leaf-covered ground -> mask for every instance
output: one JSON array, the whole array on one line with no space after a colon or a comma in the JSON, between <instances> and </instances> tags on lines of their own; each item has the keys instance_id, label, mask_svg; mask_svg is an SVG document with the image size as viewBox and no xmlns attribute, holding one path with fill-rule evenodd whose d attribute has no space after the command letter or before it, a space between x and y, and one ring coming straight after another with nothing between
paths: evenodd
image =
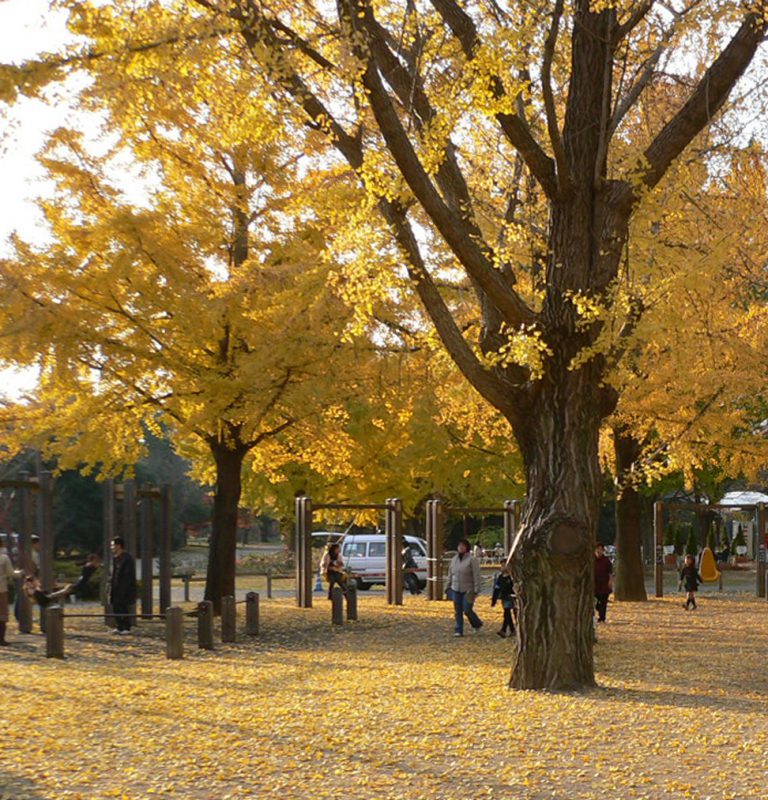
<instances>
[{"instance_id":1,"label":"leaf-covered ground","mask_svg":"<svg viewBox=\"0 0 768 800\"><path fill-rule=\"evenodd\" d=\"M331 631L327 601L315 599L316 608L302 612L288 598L262 602L262 636L199 652L190 620L185 661L166 662L160 628L146 624L132 637L108 636L92 622L70 620L66 661L45 660L41 636L16 637L14 646L0 651L4 732L0 740L0 797L17 799L122 797L225 798L559 798L766 798L768 761L768 603L744 596L707 596L696 613L683 611L679 596L637 604L612 604L595 653L600 688L579 696L507 691L510 642L494 635L500 612L482 598L478 607L487 623L481 635L453 639L448 604L407 597L405 608L387 609L380 594L361 597L359 622Z\"/></svg>"}]
</instances>

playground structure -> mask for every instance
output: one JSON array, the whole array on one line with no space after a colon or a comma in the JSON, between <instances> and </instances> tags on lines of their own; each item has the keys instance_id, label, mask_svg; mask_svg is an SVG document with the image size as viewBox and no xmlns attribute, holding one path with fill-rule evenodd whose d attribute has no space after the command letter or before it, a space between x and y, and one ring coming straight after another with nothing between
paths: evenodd
<instances>
[{"instance_id":1,"label":"playground structure","mask_svg":"<svg viewBox=\"0 0 768 800\"><path fill-rule=\"evenodd\" d=\"M117 535L124 537L127 552L136 557L139 548L141 553L141 618L149 619L153 613L153 575L154 517L153 504L160 503L160 534L158 550L159 574L159 605L161 612L171 605L171 488L169 484L157 487L146 484L139 487L130 479L119 485L110 479L104 482L103 499L103 564L100 591L105 616L109 614L107 591L108 568L111 558L111 540ZM0 480L0 489L12 489L19 500L18 549L19 564L26 574L32 574L31 537L36 532L39 536L39 578L41 591L48 593L54 590L55 577L54 572L55 541L54 522L54 481L50 472L41 470L39 477L30 476L29 472L21 471L16 478ZM32 631L32 606L24 592L19 592L19 630L24 634ZM45 631L45 615L41 615L41 628Z\"/></svg>"},{"instance_id":2,"label":"playground structure","mask_svg":"<svg viewBox=\"0 0 768 800\"><path fill-rule=\"evenodd\" d=\"M31 549L31 536L37 531L40 539L39 552L39 578L41 589L46 592L53 591L54 585L53 480L50 472L42 471L38 477L34 477L25 471L20 471L17 478L0 480L0 489L11 489L18 494L20 511L20 524L18 528L18 542L19 562L26 574L34 573ZM20 591L18 608L20 633L29 633L32 629L32 606L25 593ZM41 626L44 626L44 618L41 618Z\"/></svg>"},{"instance_id":3,"label":"playground structure","mask_svg":"<svg viewBox=\"0 0 768 800\"><path fill-rule=\"evenodd\" d=\"M445 551L444 544L446 521L449 515L461 515L465 518L471 514L498 515L503 517L503 548L506 559L511 552L515 535L519 528L521 513L521 502L516 500L506 500L501 508L487 507L448 507L439 499L427 500L426 509L426 534L428 554L428 574L427 579L429 600L444 600L443 555Z\"/></svg>"},{"instance_id":4,"label":"playground structure","mask_svg":"<svg viewBox=\"0 0 768 800\"><path fill-rule=\"evenodd\" d=\"M103 557L105 565L110 563L111 554L110 543L120 529L125 542L127 552L136 558L138 544L140 551L141 596L141 618L148 619L153 614L154 588L153 562L155 515L153 506L159 503L160 517L158 551L159 572L158 576L159 592L159 607L162 614L171 604L171 556L172 534L171 509L172 496L169 483L157 488L146 483L138 487L132 479L119 484L110 479L104 482L104 494ZM106 616L108 612L107 581L107 570L103 569L101 583L101 596ZM118 505L122 514L118 515Z\"/></svg>"},{"instance_id":5,"label":"playground structure","mask_svg":"<svg viewBox=\"0 0 768 800\"><path fill-rule=\"evenodd\" d=\"M654 505L654 533L655 555L654 571L655 579L655 597L663 597L664 593L663 579L664 571L664 546L665 512L674 511L734 513L734 506L725 504L703 504L657 501ZM755 593L757 598L766 598L766 534L766 507L764 503L746 504L739 507L740 512L752 512L756 518L756 525L754 529L754 551L756 562L756 570Z\"/></svg>"},{"instance_id":6,"label":"playground structure","mask_svg":"<svg viewBox=\"0 0 768 800\"><path fill-rule=\"evenodd\" d=\"M317 566L312 563L311 535L314 513L325 510L362 511L378 511L384 513L384 528L386 540L386 560L385 587L388 605L403 605L403 581L401 552L403 544L402 501L397 498L389 498L382 504L325 503L314 504L309 496L300 496L295 500L296 578L296 603L299 608L312 608L313 577ZM443 572L445 527L445 521L449 515L498 515L504 518L504 554L508 557L520 522L521 501L508 500L500 507L448 507L440 500L428 500L426 506L427 582L429 600L444 600Z\"/></svg>"}]
</instances>

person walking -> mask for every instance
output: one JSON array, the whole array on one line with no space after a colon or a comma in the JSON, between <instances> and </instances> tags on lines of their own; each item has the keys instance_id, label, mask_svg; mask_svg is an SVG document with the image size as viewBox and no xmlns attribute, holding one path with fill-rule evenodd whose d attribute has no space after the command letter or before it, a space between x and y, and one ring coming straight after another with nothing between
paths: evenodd
<instances>
[{"instance_id":1,"label":"person walking","mask_svg":"<svg viewBox=\"0 0 768 800\"><path fill-rule=\"evenodd\" d=\"M113 632L121 634L129 634L131 627L131 619L130 615L131 607L136 601L136 577L135 562L133 558L125 549L125 544L122 537L114 537L111 542L111 547L113 558L109 586L110 590L109 595L116 623L116 627Z\"/></svg>"},{"instance_id":2,"label":"person walking","mask_svg":"<svg viewBox=\"0 0 768 800\"><path fill-rule=\"evenodd\" d=\"M332 600L332 592L333 586L337 583L345 594L347 589L346 582L346 574L344 568L344 563L340 553L340 547L338 543L330 543L321 562L321 573L328 583L328 599Z\"/></svg>"},{"instance_id":3,"label":"person walking","mask_svg":"<svg viewBox=\"0 0 768 800\"><path fill-rule=\"evenodd\" d=\"M5 637L9 615L9 583L14 577L14 568L7 550L6 550L4 536L0 541L0 646L7 646L10 644Z\"/></svg>"},{"instance_id":4,"label":"person walking","mask_svg":"<svg viewBox=\"0 0 768 800\"><path fill-rule=\"evenodd\" d=\"M454 636L459 637L463 636L463 617L466 616L473 630L478 634L483 624L473 608L474 602L481 590L481 573L479 561L471 554L471 545L467 539L461 539L457 546L457 553L450 562L446 584L452 595L454 606L455 623Z\"/></svg>"},{"instance_id":5,"label":"person walking","mask_svg":"<svg viewBox=\"0 0 768 800\"><path fill-rule=\"evenodd\" d=\"M608 598L612 590L612 580L613 566L609 557L605 555L604 545L598 542L595 548L594 585L594 593L596 600L596 604L595 608L598 615L598 622L605 622L608 602Z\"/></svg>"},{"instance_id":6,"label":"person walking","mask_svg":"<svg viewBox=\"0 0 768 800\"><path fill-rule=\"evenodd\" d=\"M515 601L515 597L513 581L510 567L507 564L503 565L494 582L491 604L492 608L500 599L503 610L503 624L501 629L496 633L501 637L512 636L515 632L514 623L512 613Z\"/></svg>"},{"instance_id":7,"label":"person walking","mask_svg":"<svg viewBox=\"0 0 768 800\"><path fill-rule=\"evenodd\" d=\"M689 607L695 610L697 607L695 596L699 584L703 582L696 566L693 555L689 554L685 556L684 565L680 574L680 580L684 585L687 595L686 600L682 607L689 611Z\"/></svg>"}]
</instances>

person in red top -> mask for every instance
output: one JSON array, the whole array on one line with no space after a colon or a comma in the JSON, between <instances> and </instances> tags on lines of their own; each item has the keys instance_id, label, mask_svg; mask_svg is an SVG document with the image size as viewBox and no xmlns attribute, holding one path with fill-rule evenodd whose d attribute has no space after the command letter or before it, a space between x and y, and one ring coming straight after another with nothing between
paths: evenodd
<instances>
[{"instance_id":1,"label":"person in red top","mask_svg":"<svg viewBox=\"0 0 768 800\"><path fill-rule=\"evenodd\" d=\"M609 595L612 590L612 578L613 566L609 557L605 555L604 546L602 543L598 543L595 548L595 581L594 592L596 600L596 610L598 614L598 622L605 622Z\"/></svg>"}]
</instances>

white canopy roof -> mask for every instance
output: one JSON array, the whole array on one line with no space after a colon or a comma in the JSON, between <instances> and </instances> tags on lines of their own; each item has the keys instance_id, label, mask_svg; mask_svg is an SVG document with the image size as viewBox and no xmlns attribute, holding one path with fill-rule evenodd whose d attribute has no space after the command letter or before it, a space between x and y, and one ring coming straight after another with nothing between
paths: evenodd
<instances>
[{"instance_id":1,"label":"white canopy roof","mask_svg":"<svg viewBox=\"0 0 768 800\"><path fill-rule=\"evenodd\" d=\"M725 494L718 502L719 505L732 506L736 507L756 505L759 503L764 503L768 504L768 494L754 491L733 491Z\"/></svg>"}]
</instances>

